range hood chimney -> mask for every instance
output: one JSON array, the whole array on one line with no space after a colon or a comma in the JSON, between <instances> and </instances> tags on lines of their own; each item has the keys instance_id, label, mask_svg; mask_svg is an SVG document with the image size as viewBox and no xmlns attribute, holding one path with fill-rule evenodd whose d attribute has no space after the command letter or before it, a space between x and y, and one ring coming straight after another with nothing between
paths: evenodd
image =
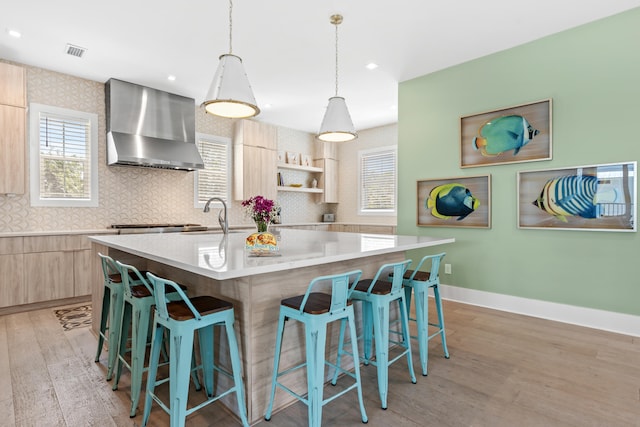
<instances>
[{"instance_id":1,"label":"range hood chimney","mask_svg":"<svg viewBox=\"0 0 640 427\"><path fill-rule=\"evenodd\" d=\"M190 171L204 168L204 164L195 144L195 99L189 98L115 79L109 79L105 85L105 91L107 134L107 165L139 166Z\"/></svg>"}]
</instances>

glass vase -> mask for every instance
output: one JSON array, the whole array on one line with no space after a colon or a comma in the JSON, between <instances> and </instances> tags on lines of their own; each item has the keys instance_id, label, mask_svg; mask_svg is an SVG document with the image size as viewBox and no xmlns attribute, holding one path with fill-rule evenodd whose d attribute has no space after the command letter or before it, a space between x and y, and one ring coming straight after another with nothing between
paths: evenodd
<instances>
[{"instance_id":1,"label":"glass vase","mask_svg":"<svg viewBox=\"0 0 640 427\"><path fill-rule=\"evenodd\" d=\"M269 224L269 222L265 221L255 221L257 229L257 232L268 232Z\"/></svg>"}]
</instances>

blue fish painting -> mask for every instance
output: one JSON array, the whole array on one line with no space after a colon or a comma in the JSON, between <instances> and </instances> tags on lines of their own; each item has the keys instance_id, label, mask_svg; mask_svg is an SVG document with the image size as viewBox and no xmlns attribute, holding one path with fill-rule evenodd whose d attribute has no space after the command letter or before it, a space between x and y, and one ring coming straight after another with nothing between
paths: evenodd
<instances>
[{"instance_id":1,"label":"blue fish painting","mask_svg":"<svg viewBox=\"0 0 640 427\"><path fill-rule=\"evenodd\" d=\"M497 156L507 151L512 150L514 155L517 155L521 148L531 141L534 137L540 133L537 129L534 129L524 117L519 115L509 115L496 118L489 121L482 125L479 129L478 136L474 137L473 146L475 150L479 150L482 155L486 157Z\"/></svg>"},{"instance_id":2,"label":"blue fish painting","mask_svg":"<svg viewBox=\"0 0 640 427\"><path fill-rule=\"evenodd\" d=\"M479 200L473 196L470 190L462 185L457 183L451 183L438 186L432 189L426 202L427 210L431 210L431 215L441 219L447 219L457 216L458 221L462 220L477 209L480 204Z\"/></svg>"},{"instance_id":3,"label":"blue fish painting","mask_svg":"<svg viewBox=\"0 0 640 427\"><path fill-rule=\"evenodd\" d=\"M610 184L610 180L604 180L592 175L569 175L547 180L539 196L533 203L536 207L566 223L568 216L575 216L592 219L609 216L604 210L603 203L614 203L619 198L616 190Z\"/></svg>"}]
</instances>

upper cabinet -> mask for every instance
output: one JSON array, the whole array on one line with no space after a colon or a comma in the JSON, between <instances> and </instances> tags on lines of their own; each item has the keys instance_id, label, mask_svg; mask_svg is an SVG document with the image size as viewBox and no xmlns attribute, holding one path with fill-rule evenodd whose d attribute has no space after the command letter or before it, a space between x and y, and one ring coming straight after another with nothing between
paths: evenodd
<instances>
[{"instance_id":1,"label":"upper cabinet","mask_svg":"<svg viewBox=\"0 0 640 427\"><path fill-rule=\"evenodd\" d=\"M317 141L315 157L314 165L323 169L323 173L320 180L320 185L324 190L323 194L318 196L318 202L323 203L338 203L338 166L337 145L335 142Z\"/></svg>"},{"instance_id":2,"label":"upper cabinet","mask_svg":"<svg viewBox=\"0 0 640 427\"><path fill-rule=\"evenodd\" d=\"M251 197L258 195L271 199L276 199L277 195L277 128L271 125L249 120L239 120L235 127L233 145L234 164L233 173L233 196L235 200L245 200Z\"/></svg>"},{"instance_id":3,"label":"upper cabinet","mask_svg":"<svg viewBox=\"0 0 640 427\"><path fill-rule=\"evenodd\" d=\"M0 194L25 194L25 165L26 109L25 71L22 67L0 62Z\"/></svg>"},{"instance_id":4,"label":"upper cabinet","mask_svg":"<svg viewBox=\"0 0 640 427\"><path fill-rule=\"evenodd\" d=\"M236 124L234 130L234 145L244 145L263 148L275 151L277 150L277 127L265 123L249 120L239 120Z\"/></svg>"},{"instance_id":5,"label":"upper cabinet","mask_svg":"<svg viewBox=\"0 0 640 427\"><path fill-rule=\"evenodd\" d=\"M315 160L326 159L331 159L338 160L337 153L337 146L335 142L323 141L316 141L316 150L314 158Z\"/></svg>"},{"instance_id":6,"label":"upper cabinet","mask_svg":"<svg viewBox=\"0 0 640 427\"><path fill-rule=\"evenodd\" d=\"M26 108L26 81L25 72L22 67L10 64L0 62L0 104L5 105Z\"/></svg>"}]
</instances>

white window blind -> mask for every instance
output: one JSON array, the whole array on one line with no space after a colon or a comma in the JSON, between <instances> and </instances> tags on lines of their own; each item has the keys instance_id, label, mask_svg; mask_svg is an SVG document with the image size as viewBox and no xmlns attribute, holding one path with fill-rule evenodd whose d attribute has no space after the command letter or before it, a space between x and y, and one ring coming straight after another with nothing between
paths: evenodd
<instances>
[{"instance_id":1,"label":"white window blind","mask_svg":"<svg viewBox=\"0 0 640 427\"><path fill-rule=\"evenodd\" d=\"M90 170L91 166L90 161L90 120L62 116L42 112L39 121L40 135L39 139L40 151L40 197L44 199L91 199Z\"/></svg>"},{"instance_id":2,"label":"white window blind","mask_svg":"<svg viewBox=\"0 0 640 427\"><path fill-rule=\"evenodd\" d=\"M223 200L228 201L229 189L230 182L229 178L230 164L230 143L229 139L215 136L197 134L197 145L204 163L205 168L197 171L195 177L195 207L201 207L208 200L212 197L221 197Z\"/></svg>"},{"instance_id":3,"label":"white window blind","mask_svg":"<svg viewBox=\"0 0 640 427\"><path fill-rule=\"evenodd\" d=\"M97 183L97 115L56 107L32 103L30 107L30 174L31 206L58 206L93 207L98 206Z\"/></svg>"},{"instance_id":4,"label":"white window blind","mask_svg":"<svg viewBox=\"0 0 640 427\"><path fill-rule=\"evenodd\" d=\"M361 213L388 213L395 212L396 206L397 170L396 169L396 149L387 147L381 149L362 151L359 154L359 205Z\"/></svg>"}]
</instances>

